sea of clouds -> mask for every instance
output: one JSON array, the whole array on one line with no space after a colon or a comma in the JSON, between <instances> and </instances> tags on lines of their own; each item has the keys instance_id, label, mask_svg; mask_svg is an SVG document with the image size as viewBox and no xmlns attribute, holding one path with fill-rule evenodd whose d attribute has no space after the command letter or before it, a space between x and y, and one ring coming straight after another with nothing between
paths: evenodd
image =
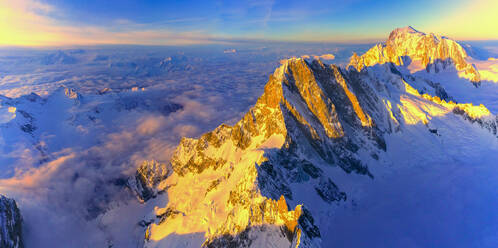
<instances>
[{"instance_id":1,"label":"sea of clouds","mask_svg":"<svg viewBox=\"0 0 498 248\"><path fill-rule=\"evenodd\" d=\"M139 203L125 184L126 180L135 173L136 168L143 160L156 160L166 164L182 137L197 137L223 123L234 124L255 102L262 93L269 76L280 65L280 60L292 57L320 56L328 62L345 64L353 51L365 51L370 45L313 44L309 45L292 44L266 45L257 44L232 47L218 45L193 47L112 46L63 49L33 49L7 48L0 50L0 95L4 95L1 108L15 106L18 111L14 120L0 124L1 137L0 142L0 193L16 199L25 218L26 242L29 247L52 247L97 246L136 247L143 238L143 228L136 224L151 212L151 207ZM19 127L29 121L35 127L33 132L21 132ZM25 96L36 93L41 100L30 102ZM65 93L65 89L72 89L79 97L71 98ZM29 118L23 117L18 110L29 114Z\"/></svg>"},{"instance_id":2,"label":"sea of clouds","mask_svg":"<svg viewBox=\"0 0 498 248\"><path fill-rule=\"evenodd\" d=\"M111 46L50 49L2 48L0 54L0 111L16 106L16 116L0 122L0 193L17 200L24 218L27 247L138 247L143 239L143 227L137 223L148 218L156 202L141 205L125 184L128 178L134 175L136 168L145 160L154 160L167 164L181 137L197 137L223 123L234 125L262 94L269 76L280 64L280 60L292 57L319 58L325 62L346 65L353 51L361 54L372 45L308 44L289 44L248 44L236 46L219 45L174 47L130 46ZM36 128L31 132L22 131L20 127L29 121ZM71 99L65 89L72 89L78 96ZM41 100L29 101L31 92L37 94ZM28 113L30 117L24 116L19 110ZM483 54L480 49L473 52Z\"/></svg>"}]
</instances>

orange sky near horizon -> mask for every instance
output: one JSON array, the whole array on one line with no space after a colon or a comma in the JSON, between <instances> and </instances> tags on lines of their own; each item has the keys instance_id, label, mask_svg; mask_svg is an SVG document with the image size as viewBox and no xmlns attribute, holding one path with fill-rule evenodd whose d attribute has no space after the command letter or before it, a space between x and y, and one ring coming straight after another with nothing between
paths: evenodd
<instances>
[{"instance_id":1,"label":"orange sky near horizon","mask_svg":"<svg viewBox=\"0 0 498 248\"><path fill-rule=\"evenodd\" d=\"M366 20L353 28L343 30L327 29L327 25L316 25L309 23L312 29L298 28L288 32L260 33L228 33L218 30L191 29L187 28L183 31L173 30L167 27L152 26L123 19L104 25L85 23L75 24L59 18L61 10L56 6L43 3L36 0L22 0L16 1L0 0L0 46L27 46L31 47L112 44L170 45L210 44L215 43L231 43L237 40L295 41L302 42L368 42L384 40L390 31L397 27L409 25L424 32L431 32L447 36L459 40L498 40L498 1L492 0L486 0L468 1L452 8L457 10L445 13L428 20L422 18L414 23L405 23L399 20L383 20L384 26L375 28L369 28L370 22Z\"/></svg>"}]
</instances>

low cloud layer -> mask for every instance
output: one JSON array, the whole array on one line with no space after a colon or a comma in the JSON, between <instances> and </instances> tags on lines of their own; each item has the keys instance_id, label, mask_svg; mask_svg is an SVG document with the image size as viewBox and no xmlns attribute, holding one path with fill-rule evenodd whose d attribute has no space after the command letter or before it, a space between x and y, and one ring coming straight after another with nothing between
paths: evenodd
<instances>
[{"instance_id":1,"label":"low cloud layer","mask_svg":"<svg viewBox=\"0 0 498 248\"><path fill-rule=\"evenodd\" d=\"M168 162L181 137L196 137L224 122L232 123L241 116L257 97L260 89L256 86L228 92L208 85L196 84L171 90L167 85L159 84L138 91L128 90L103 94L82 94L81 98L70 99L62 94L60 89L52 90L43 98L48 100L18 105L18 110L25 111L33 117L34 134L22 133L14 123L4 130L15 130L27 138L3 145L13 151L1 158L12 162L15 171L14 175L0 180L0 192L17 200L24 215L26 226L26 242L29 247L72 246L84 244L97 247L121 242L126 245L142 240L143 231L136 225L150 210L138 203L133 194L125 185L127 178L134 175L137 166L145 160L156 160L164 163ZM116 224L126 220L113 214L127 211L127 224ZM61 120L59 127L64 130L64 136L59 129L53 130L50 123ZM32 143L44 143L45 147L42 154ZM25 120L19 113L16 122L23 124ZM235 99L246 101L227 106L227 102L235 102ZM52 109L52 102L59 102L57 110ZM48 161L39 163L43 157L48 157ZM22 97L17 100L4 103L24 101ZM229 88L236 87L237 82L233 82Z\"/></svg>"},{"instance_id":2,"label":"low cloud layer","mask_svg":"<svg viewBox=\"0 0 498 248\"><path fill-rule=\"evenodd\" d=\"M309 48L298 47L264 47L258 46L237 47L237 54L224 54L225 46L216 46L192 51L184 48L176 48L172 51L165 48L142 48L76 49L60 51L40 50L0 51L0 66L4 72L0 76L0 93L19 101L0 101L3 106L14 102L27 102L27 105L17 106L17 118L10 124L0 124L0 150L9 152L0 153L2 164L0 193L17 199L25 219L28 247L79 246L100 247L111 243L120 248L119 239L124 245L143 238L143 233L136 223L150 213L149 206L141 205L124 185L127 179L144 160L155 160L167 164L181 137L197 137L223 123L234 124L257 101L269 76L278 65L279 60L303 54L325 54L337 63L346 63L352 50L363 51L369 46L344 47L316 45ZM71 99L64 96L54 96L60 86L67 86L82 94L81 99ZM38 128L31 134L22 132L18 126L30 120L18 110L24 110L33 117L33 124ZM30 102L26 96L32 91L51 101ZM122 213L131 218L122 218Z\"/></svg>"}]
</instances>

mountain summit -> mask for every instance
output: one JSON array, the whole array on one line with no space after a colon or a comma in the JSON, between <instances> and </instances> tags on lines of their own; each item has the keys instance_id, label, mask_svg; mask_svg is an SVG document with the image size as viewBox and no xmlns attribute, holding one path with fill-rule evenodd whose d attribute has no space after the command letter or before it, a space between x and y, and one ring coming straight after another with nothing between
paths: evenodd
<instances>
[{"instance_id":1,"label":"mountain summit","mask_svg":"<svg viewBox=\"0 0 498 248\"><path fill-rule=\"evenodd\" d=\"M147 227L145 247L159 247L173 245L179 238L170 238L174 235L187 238L196 233L203 235L199 244L207 247L234 246L318 247L333 234L327 227L327 216L333 215L334 208L356 194L347 178L362 178L374 180L386 164L400 162L391 160L398 148L388 146L386 140L394 137L419 136L425 139L449 139L448 132L464 129L472 123L478 123L478 129L487 129L486 135L496 136L496 119L485 107L442 100L438 97L420 93L409 84L418 79L403 76L394 65L404 63L403 56L410 56L414 59L423 59L424 63L436 63L436 58L464 58L465 53L455 41L432 35L426 35L409 27L394 30L385 44L379 44L357 59L350 69L325 64L319 60L308 61L301 58L288 59L269 77L263 95L234 127L223 124L197 139L183 137L171 160L172 175L158 185L158 190L167 192L169 201L166 206L155 209L154 213L157 218ZM371 166L378 172L373 174Z\"/></svg>"},{"instance_id":2,"label":"mountain summit","mask_svg":"<svg viewBox=\"0 0 498 248\"><path fill-rule=\"evenodd\" d=\"M456 69L461 77L465 77L475 83L480 83L480 76L474 65L470 64L466 60L468 56L464 48L457 42L446 37L433 34L426 34L416 30L410 26L398 28L391 32L387 41L373 47L360 57L355 52L350 60L349 66L355 67L358 71L367 66L372 66L376 64L393 63L396 65L418 65L430 72L438 72L441 70L452 67Z\"/></svg>"},{"instance_id":3,"label":"mountain summit","mask_svg":"<svg viewBox=\"0 0 498 248\"><path fill-rule=\"evenodd\" d=\"M405 26L407 27L397 28L394 30L393 30L391 34L394 33L419 33L424 34L418 31L414 28L411 26Z\"/></svg>"}]
</instances>

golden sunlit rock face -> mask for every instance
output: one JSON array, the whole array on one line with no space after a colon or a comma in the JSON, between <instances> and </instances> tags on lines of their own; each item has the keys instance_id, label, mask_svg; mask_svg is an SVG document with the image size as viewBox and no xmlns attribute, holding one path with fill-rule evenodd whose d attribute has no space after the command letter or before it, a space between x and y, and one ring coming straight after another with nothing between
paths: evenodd
<instances>
[{"instance_id":1,"label":"golden sunlit rock face","mask_svg":"<svg viewBox=\"0 0 498 248\"><path fill-rule=\"evenodd\" d=\"M423 35L416 44L408 45L403 53L392 52L390 47L385 47L381 50L371 50L361 57L353 56L355 69L347 70L315 60L310 61L300 58L287 59L270 77L265 87L264 93L239 122L232 126L222 125L196 139L183 137L171 159L171 165L174 173L157 185L157 190L166 192L168 196L168 205L156 207L154 211L159 221L148 226L146 233L146 247L155 247L168 236L198 233L205 235L204 246L211 247L234 245L247 245L248 233L267 230L278 230L280 239L277 243L295 247L314 247L320 245L320 234L306 205L296 204L292 207L287 203L292 197L292 190L279 182L283 176L275 171L285 171L302 170L302 174L295 175L290 172L293 182L303 183L312 179L317 180L312 192L328 204L345 200L346 196L318 167L295 154L307 153L326 163L338 166L345 171L372 176L367 167L358 158L355 151L370 148L372 159L378 159L377 153L387 150L382 134L399 131L407 125L428 125L432 119L457 114L474 122L492 115L483 105L459 104L425 94L421 94L397 73L391 63L402 63L399 58L408 54L409 48L427 63L433 62L428 54L418 51L428 40L441 48L425 48L443 57L454 54L456 47L446 48L433 40L442 38ZM369 73L369 64L375 64L382 59L380 71L384 73L385 77ZM312 152L300 150L304 143ZM374 57L374 51L384 55Z\"/></svg>"},{"instance_id":2,"label":"golden sunlit rock face","mask_svg":"<svg viewBox=\"0 0 498 248\"><path fill-rule=\"evenodd\" d=\"M445 37L433 34L426 34L409 27L394 29L385 43L374 46L363 55L359 57L356 53L351 57L349 65L355 67L358 71L368 66L372 66L376 64L393 63L397 65L408 65L420 64L421 67L430 71L439 71L441 66L444 68L453 64L461 77L466 78L474 82L480 82L480 75L475 66L467 62L468 55L462 47L456 42Z\"/></svg>"},{"instance_id":3,"label":"golden sunlit rock face","mask_svg":"<svg viewBox=\"0 0 498 248\"><path fill-rule=\"evenodd\" d=\"M334 75L337 81L343 89L351 103L356 114L361 121L362 125L365 126L370 126L372 125L372 121L371 119L362 109L355 94L350 91L344 79L339 71L339 68L336 66L332 66L333 72L334 70Z\"/></svg>"},{"instance_id":4,"label":"golden sunlit rock face","mask_svg":"<svg viewBox=\"0 0 498 248\"><path fill-rule=\"evenodd\" d=\"M171 161L175 173L160 186L167 190L169 201L167 207L156 209L156 214L162 217L162 221L157 225L153 224L148 231L148 240L153 241L160 240L172 233L182 234L199 232L205 233L207 245L213 240L226 234L235 235L252 226L273 225L282 227L291 234L296 231L297 221L300 216L301 210L300 205L294 210L289 210L283 196L277 201L262 196L257 185L257 171L255 166L265 161L264 149L281 148L285 141L286 132L282 114L279 108L283 98L282 93L283 67L271 77L265 89L265 94L260 98L255 106L234 127L222 125L212 132L208 133L197 139L183 139L175 152Z\"/></svg>"},{"instance_id":5,"label":"golden sunlit rock face","mask_svg":"<svg viewBox=\"0 0 498 248\"><path fill-rule=\"evenodd\" d=\"M290 63L291 73L295 83L295 85L299 92L299 94L304 100L308 108L319 120L329 138L336 138L344 135L336 114L335 107L331 101L325 102L326 96L316 81L312 71L305 63L307 63L302 59L297 59L295 60L291 60L287 63ZM283 82L287 84L291 84L288 82Z\"/></svg>"},{"instance_id":6,"label":"golden sunlit rock face","mask_svg":"<svg viewBox=\"0 0 498 248\"><path fill-rule=\"evenodd\" d=\"M174 173L159 185L159 189L167 192L169 201L166 207L155 209L155 214L161 218L160 222L149 227L146 235L150 245L172 234L204 233L206 238L205 245L215 242L218 238L228 234L234 236L250 228L268 225L280 227L291 242L298 246L304 244L301 239L303 233L298 224L302 211L299 205L290 210L283 195L277 200L263 196L258 183L258 166L268 160L264 152L268 149L284 149L291 143L285 119L293 120L300 124L315 142L322 142L327 139L337 139L344 136L344 131L334 105L325 90L328 86L318 81L311 66L304 59L289 59L271 75L264 92L252 109L234 126L221 125L213 131L202 135L199 139L183 138L172 157L171 162ZM338 67L328 67L321 63L315 62L320 69L329 73L333 80L326 83L335 84L349 102L352 116L360 126L370 127L373 123L370 117L363 110L355 95L348 87Z\"/></svg>"}]
</instances>

